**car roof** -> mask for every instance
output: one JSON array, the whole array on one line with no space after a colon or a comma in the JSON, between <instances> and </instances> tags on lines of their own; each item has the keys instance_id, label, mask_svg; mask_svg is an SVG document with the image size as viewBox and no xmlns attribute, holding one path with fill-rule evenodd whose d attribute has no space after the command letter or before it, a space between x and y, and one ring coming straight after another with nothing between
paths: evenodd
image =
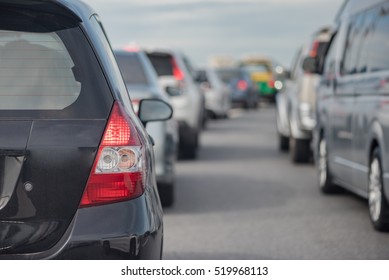
<instances>
[{"instance_id":1,"label":"car roof","mask_svg":"<svg viewBox=\"0 0 389 280\"><path fill-rule=\"evenodd\" d=\"M339 10L335 19L336 22L338 22L344 18L346 18L357 13L381 3L387 2L387 0L368 0L370 1L362 0L345 0L345 1Z\"/></svg>"},{"instance_id":2,"label":"car roof","mask_svg":"<svg viewBox=\"0 0 389 280\"><path fill-rule=\"evenodd\" d=\"M156 47L144 47L143 50L147 53L154 53L167 54L173 56L178 56L176 55L183 56L183 52L177 49L172 48Z\"/></svg>"},{"instance_id":3,"label":"car roof","mask_svg":"<svg viewBox=\"0 0 389 280\"><path fill-rule=\"evenodd\" d=\"M41 10L39 11L46 10L49 12L54 12L58 13L62 15L69 16L76 19L81 22L88 20L91 15L95 14L94 10L90 6L84 2L76 0L0 0L0 5L6 5L12 7L27 7L30 9Z\"/></svg>"}]
</instances>

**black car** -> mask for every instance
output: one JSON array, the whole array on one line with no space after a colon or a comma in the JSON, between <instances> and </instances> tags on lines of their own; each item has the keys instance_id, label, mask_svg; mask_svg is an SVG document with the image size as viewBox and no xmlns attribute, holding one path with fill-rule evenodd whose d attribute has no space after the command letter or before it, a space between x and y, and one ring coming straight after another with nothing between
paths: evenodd
<instances>
[{"instance_id":1,"label":"black car","mask_svg":"<svg viewBox=\"0 0 389 280\"><path fill-rule=\"evenodd\" d=\"M140 104L139 119L133 111L127 91L99 18L88 6L81 2L64 0L54 1L0 0L0 259L161 259L163 234L162 211L155 183L152 146L141 122L166 119L172 114L171 108L161 101L147 100Z\"/></svg>"},{"instance_id":2,"label":"black car","mask_svg":"<svg viewBox=\"0 0 389 280\"><path fill-rule=\"evenodd\" d=\"M229 86L232 90L231 101L233 105L243 106L243 108L248 109L256 108L258 104L259 98L257 92L257 88L251 79L249 73L245 70L241 68L217 68L217 74L223 82Z\"/></svg>"}]
</instances>

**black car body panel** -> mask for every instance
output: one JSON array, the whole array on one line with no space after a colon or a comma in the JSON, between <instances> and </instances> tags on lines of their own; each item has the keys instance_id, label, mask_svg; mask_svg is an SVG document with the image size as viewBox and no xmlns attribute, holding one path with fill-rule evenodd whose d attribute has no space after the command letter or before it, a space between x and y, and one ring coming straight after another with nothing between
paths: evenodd
<instances>
[{"instance_id":1,"label":"black car body panel","mask_svg":"<svg viewBox=\"0 0 389 280\"><path fill-rule=\"evenodd\" d=\"M64 98L59 94L55 96L30 93L25 96L30 102L10 98L11 109L0 108L0 259L35 259L59 257L80 259L111 258L160 258L162 250L162 211L156 188L153 165L149 162L145 191L141 197L129 201L78 209L114 100L122 104L147 146L146 157L152 158L151 145L139 120L133 112L128 94L105 33L98 18L85 3L73 1L1 1L0 5L0 30L7 30L4 36L15 34L28 41L23 37L50 35L61 52L68 52L68 57L61 56L65 64L73 62L66 71L70 78L74 77L69 88L77 94L72 100ZM48 48L38 47L39 43L29 43L30 54L48 51L58 58L58 52ZM0 86L7 86L11 89L25 92L16 85L9 85L1 79L5 72L0 69ZM106 249L120 247L116 241L123 237L124 248L112 251ZM57 65L48 67L54 72L61 68ZM69 87L68 82L53 87ZM135 252L133 248L133 237L137 242ZM110 225L103 221L118 220ZM52 77L50 73L45 71L46 77ZM8 101L6 94L0 97ZM11 38L12 43L21 43ZM20 65L13 61L10 65ZM42 90L38 85L37 92ZM2 49L0 44L0 58Z\"/></svg>"}]
</instances>

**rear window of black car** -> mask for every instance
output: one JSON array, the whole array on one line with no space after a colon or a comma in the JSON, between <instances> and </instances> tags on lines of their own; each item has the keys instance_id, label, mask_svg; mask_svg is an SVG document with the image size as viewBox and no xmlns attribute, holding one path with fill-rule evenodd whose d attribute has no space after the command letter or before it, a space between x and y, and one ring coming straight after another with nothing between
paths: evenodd
<instances>
[{"instance_id":1,"label":"rear window of black car","mask_svg":"<svg viewBox=\"0 0 389 280\"><path fill-rule=\"evenodd\" d=\"M167 54L159 53L149 53L147 54L150 60L158 75L159 76L172 76L173 74L172 56Z\"/></svg>"},{"instance_id":2,"label":"rear window of black car","mask_svg":"<svg viewBox=\"0 0 389 280\"><path fill-rule=\"evenodd\" d=\"M9 18L7 22L0 20L0 118L68 118L104 118L108 115L112 102L112 96L96 57L83 33L78 26L56 26L50 30L49 26L41 26L34 27L34 20L27 16L22 18Z\"/></svg>"},{"instance_id":3,"label":"rear window of black car","mask_svg":"<svg viewBox=\"0 0 389 280\"><path fill-rule=\"evenodd\" d=\"M126 84L137 85L147 85L148 82L144 67L139 57L136 53L115 53L116 58L121 72L124 80Z\"/></svg>"}]
</instances>

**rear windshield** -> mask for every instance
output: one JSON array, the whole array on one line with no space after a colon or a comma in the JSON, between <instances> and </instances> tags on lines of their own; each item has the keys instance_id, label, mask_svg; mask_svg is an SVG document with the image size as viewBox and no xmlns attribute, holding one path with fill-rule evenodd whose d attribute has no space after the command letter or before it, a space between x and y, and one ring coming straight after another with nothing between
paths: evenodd
<instances>
[{"instance_id":1,"label":"rear windshield","mask_svg":"<svg viewBox=\"0 0 389 280\"><path fill-rule=\"evenodd\" d=\"M150 60L158 75L159 76L173 76L172 56L167 54L153 53L149 53L147 54Z\"/></svg>"},{"instance_id":2,"label":"rear windshield","mask_svg":"<svg viewBox=\"0 0 389 280\"><path fill-rule=\"evenodd\" d=\"M235 80L240 78L241 77L241 73L239 70L235 69L230 69L232 70L217 70L217 74L224 83L230 83Z\"/></svg>"},{"instance_id":3,"label":"rear windshield","mask_svg":"<svg viewBox=\"0 0 389 280\"><path fill-rule=\"evenodd\" d=\"M75 27L49 32L32 32L13 30L8 30L0 25L0 117L43 118L92 118L105 117L112 103L112 97L106 81L94 54L88 42L79 27Z\"/></svg>"},{"instance_id":4,"label":"rear windshield","mask_svg":"<svg viewBox=\"0 0 389 280\"><path fill-rule=\"evenodd\" d=\"M208 82L209 82L208 76L206 71L204 70L200 70L198 71L197 72L197 80L199 83Z\"/></svg>"},{"instance_id":5,"label":"rear windshield","mask_svg":"<svg viewBox=\"0 0 389 280\"><path fill-rule=\"evenodd\" d=\"M144 67L141 61L139 56L135 53L115 53L116 58L121 72L124 80L126 84L137 85L148 85L148 82Z\"/></svg>"},{"instance_id":6,"label":"rear windshield","mask_svg":"<svg viewBox=\"0 0 389 280\"><path fill-rule=\"evenodd\" d=\"M249 72L258 72L262 73L267 72L271 72L269 65L263 64L258 64L254 65L244 65L243 68Z\"/></svg>"}]
</instances>

